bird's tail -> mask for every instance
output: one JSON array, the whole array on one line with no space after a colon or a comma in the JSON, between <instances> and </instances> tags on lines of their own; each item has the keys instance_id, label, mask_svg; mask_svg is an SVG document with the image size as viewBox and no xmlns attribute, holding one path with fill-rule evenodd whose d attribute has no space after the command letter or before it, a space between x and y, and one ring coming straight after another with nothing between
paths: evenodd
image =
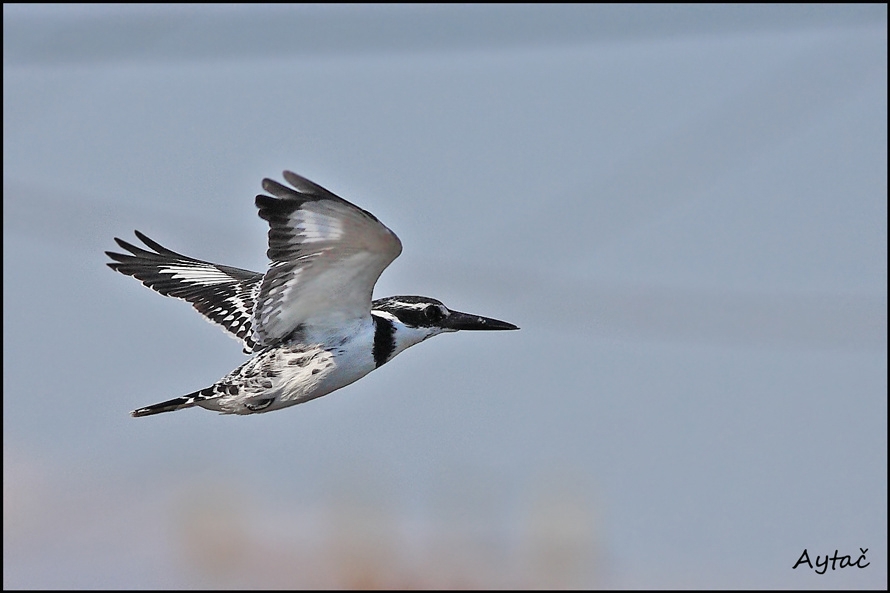
<instances>
[{"instance_id":1,"label":"bird's tail","mask_svg":"<svg viewBox=\"0 0 890 593\"><path fill-rule=\"evenodd\" d=\"M196 405L197 401L203 399L200 390L190 394L179 397L163 402L137 409L131 412L131 417L141 417L193 407Z\"/></svg>"}]
</instances>

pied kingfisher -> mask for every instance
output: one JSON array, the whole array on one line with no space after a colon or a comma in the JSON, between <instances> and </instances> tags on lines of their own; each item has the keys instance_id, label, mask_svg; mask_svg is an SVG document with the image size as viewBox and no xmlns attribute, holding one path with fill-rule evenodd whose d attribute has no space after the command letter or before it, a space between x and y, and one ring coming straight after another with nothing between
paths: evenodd
<instances>
[{"instance_id":1,"label":"pied kingfisher","mask_svg":"<svg viewBox=\"0 0 890 593\"><path fill-rule=\"evenodd\" d=\"M161 294L185 300L206 318L242 341L245 353L256 355L211 386L192 393L130 412L134 418L198 406L225 414L249 414L269 412L321 397L356 381L411 346L437 334L462 330L513 330L519 328L510 323L451 310L435 299L419 296L396 296L371 301L373 287L382 272L401 252L401 242L395 234L371 214L301 176L285 170L284 178L294 189L265 178L261 187L273 196L257 195L256 202L260 217L269 222L269 270L264 274L198 260L167 249L136 230L135 234L152 252L115 238L116 243L130 254L107 252L112 269L135 278Z\"/></svg>"}]
</instances>

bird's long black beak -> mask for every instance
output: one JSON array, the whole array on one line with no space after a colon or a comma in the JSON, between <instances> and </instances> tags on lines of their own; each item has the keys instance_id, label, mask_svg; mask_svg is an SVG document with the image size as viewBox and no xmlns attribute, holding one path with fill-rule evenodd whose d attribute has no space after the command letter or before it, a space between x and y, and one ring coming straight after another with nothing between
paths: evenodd
<instances>
[{"instance_id":1,"label":"bird's long black beak","mask_svg":"<svg viewBox=\"0 0 890 593\"><path fill-rule=\"evenodd\" d=\"M442 320L442 326L447 329L454 330L516 330L520 328L507 322L452 310L448 316Z\"/></svg>"}]
</instances>

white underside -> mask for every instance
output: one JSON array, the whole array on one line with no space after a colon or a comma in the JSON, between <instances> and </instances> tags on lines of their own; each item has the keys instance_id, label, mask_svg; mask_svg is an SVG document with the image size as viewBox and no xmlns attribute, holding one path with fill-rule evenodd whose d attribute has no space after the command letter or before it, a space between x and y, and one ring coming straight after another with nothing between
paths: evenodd
<instances>
[{"instance_id":1,"label":"white underside","mask_svg":"<svg viewBox=\"0 0 890 593\"><path fill-rule=\"evenodd\" d=\"M226 414L248 414L269 412L298 404L326 395L359 379L377 367L373 357L374 325L370 317L345 332L340 331L337 335L347 335L348 339L316 334L306 341L311 345L285 345L261 352L218 383L238 385L238 393L197 402L199 406Z\"/></svg>"}]
</instances>

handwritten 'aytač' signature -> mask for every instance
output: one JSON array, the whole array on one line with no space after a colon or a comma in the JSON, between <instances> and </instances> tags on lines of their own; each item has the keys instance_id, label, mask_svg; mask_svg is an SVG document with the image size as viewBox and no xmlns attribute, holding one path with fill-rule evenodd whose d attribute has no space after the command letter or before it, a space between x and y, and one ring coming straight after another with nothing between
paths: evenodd
<instances>
[{"instance_id":1,"label":"handwritten 'ayta\u010d' signature","mask_svg":"<svg viewBox=\"0 0 890 593\"><path fill-rule=\"evenodd\" d=\"M861 554L856 562L852 562L852 558L850 555L838 556L838 550L835 550L834 555L830 557L826 554L824 561L821 560L822 556L816 555L816 569L810 559L807 549L805 549L798 560L792 568L795 569L802 564L808 565L810 569L814 569L817 574L825 574L830 561L832 570L841 569L851 567L864 568L870 565L870 563L861 564L865 559L868 548L859 548Z\"/></svg>"}]
</instances>

